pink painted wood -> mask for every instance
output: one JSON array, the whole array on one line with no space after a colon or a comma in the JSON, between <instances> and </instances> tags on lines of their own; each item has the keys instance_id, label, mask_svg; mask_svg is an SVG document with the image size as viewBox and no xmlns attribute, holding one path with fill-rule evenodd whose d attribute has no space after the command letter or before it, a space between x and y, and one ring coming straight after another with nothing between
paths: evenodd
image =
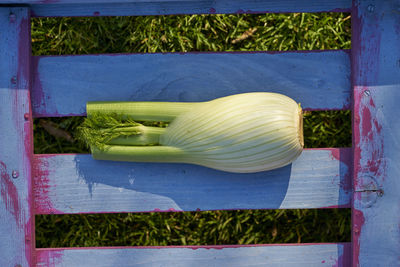
<instances>
[{"instance_id":1,"label":"pink painted wood","mask_svg":"<svg viewBox=\"0 0 400 267\"><path fill-rule=\"evenodd\" d=\"M68 266L72 262L81 266L89 266L88 257L97 264L98 259L122 263L123 258L131 261L144 256L151 258L155 255L166 255L171 264L176 264L175 258L168 257L168 251L182 255L180 251L185 251L191 257L204 257L201 253L207 254L206 264L238 264L234 260L238 251L243 256L258 255L252 260L258 264L269 264L264 259L267 254L278 260L290 253L296 252L306 260L304 264L344 266L400 266L400 235L399 222L400 198L398 193L400 189L400 170L398 166L400 146L398 139L400 133L399 106L397 102L400 98L400 7L397 0L380 1L376 0L364 1L354 0L352 8L352 44L353 134L353 200L352 263L349 262L349 244L318 244L293 246L293 250L287 246L206 246L188 250L186 247L154 248L102 248L80 249L34 249L34 216L31 173L32 169L32 114L30 104L31 74L30 35L30 7L0 7L0 25L2 38L0 45L0 155L0 266ZM279 261L285 266L290 265L293 261ZM244 256L240 262L248 263ZM36 261L36 251L40 259ZM348 1L343 1L345 7ZM149 254L144 255L141 250Z\"/></svg>"},{"instance_id":2,"label":"pink painted wood","mask_svg":"<svg viewBox=\"0 0 400 267\"><path fill-rule=\"evenodd\" d=\"M32 129L32 117L30 103L30 61L31 57L30 42L30 21L29 8L23 7L0 7L0 99L0 234L0 266L33 266L34 248L34 219L32 209L31 161L33 154Z\"/></svg>"},{"instance_id":3,"label":"pink painted wood","mask_svg":"<svg viewBox=\"0 0 400 267\"><path fill-rule=\"evenodd\" d=\"M352 23L352 72L353 94L353 156L354 160L353 189L353 208L352 213L353 229L352 236L353 266L400 266L400 212L400 170L399 166L400 156L400 144L398 140L400 133L399 107L400 93L400 10L399 1L365 1L355 0L353 4Z\"/></svg>"}]
</instances>

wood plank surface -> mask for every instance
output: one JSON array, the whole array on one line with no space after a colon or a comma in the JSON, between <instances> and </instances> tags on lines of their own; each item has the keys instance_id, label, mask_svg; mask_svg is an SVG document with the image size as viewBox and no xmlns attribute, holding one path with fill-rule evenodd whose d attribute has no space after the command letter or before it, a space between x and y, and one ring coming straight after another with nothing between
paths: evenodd
<instances>
[{"instance_id":1,"label":"wood plank surface","mask_svg":"<svg viewBox=\"0 0 400 267\"><path fill-rule=\"evenodd\" d=\"M47 56L34 58L34 78L32 102L34 117L85 115L87 101L180 101L184 102L205 101L228 95L247 92L262 91L282 93L301 103L304 109L341 109L350 107L350 58L346 51L308 51L303 52L290 52L274 53L262 52L240 53L187 53L108 55L64 56Z\"/></svg>"},{"instance_id":2,"label":"wood plank surface","mask_svg":"<svg viewBox=\"0 0 400 267\"><path fill-rule=\"evenodd\" d=\"M35 155L34 185L35 203L35 211L39 214L66 213L115 212L185 211L231 209L268 209L349 207L351 195L351 179L350 175L351 149L317 149L305 150L293 164L276 170L251 174L235 174L218 171L203 167L185 164L162 164L115 162L93 160L90 155Z\"/></svg>"},{"instance_id":3,"label":"wood plank surface","mask_svg":"<svg viewBox=\"0 0 400 267\"><path fill-rule=\"evenodd\" d=\"M320 0L318 1L310 0L240 0L242 1L222 0L209 1L203 0L120 0L116 1L104 0L60 0L54 1L32 0L0 0L0 3L17 4L29 4L33 12L33 16L95 16L144 15L185 14L205 14L228 13L241 13L294 12L339 12L344 11L349 12L351 5L351 0Z\"/></svg>"},{"instance_id":4,"label":"wood plank surface","mask_svg":"<svg viewBox=\"0 0 400 267\"><path fill-rule=\"evenodd\" d=\"M29 94L30 84L30 18L28 8L19 7L19 8L0 7L0 266L33 266L34 230L33 231L34 218L31 210L32 200L31 171L31 160L33 153L32 131Z\"/></svg>"},{"instance_id":5,"label":"wood plank surface","mask_svg":"<svg viewBox=\"0 0 400 267\"><path fill-rule=\"evenodd\" d=\"M400 178L400 144L399 140L400 132L399 107L400 93L400 22L399 1L393 0L386 1L354 1L354 9L352 30L353 58L354 110L353 114L354 174L354 190L352 218L353 228L353 266L400 266Z\"/></svg>"},{"instance_id":6,"label":"wood plank surface","mask_svg":"<svg viewBox=\"0 0 400 267\"><path fill-rule=\"evenodd\" d=\"M215 246L149 247L111 248L95 248L37 249L37 267L47 266L58 267L64 266L85 267L90 267L95 266L99 267L130 266L165 266L184 267L225 266L229 267L246 266L302 266L306 267L313 266L333 266L350 267L350 244L346 243L331 244L261 245L235 246Z\"/></svg>"}]
</instances>

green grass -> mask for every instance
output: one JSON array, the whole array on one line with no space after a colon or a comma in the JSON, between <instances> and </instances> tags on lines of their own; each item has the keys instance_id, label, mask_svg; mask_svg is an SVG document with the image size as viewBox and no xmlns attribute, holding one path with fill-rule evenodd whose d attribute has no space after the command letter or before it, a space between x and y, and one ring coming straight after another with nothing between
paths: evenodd
<instances>
[{"instance_id":1,"label":"green grass","mask_svg":"<svg viewBox=\"0 0 400 267\"><path fill-rule=\"evenodd\" d=\"M297 14L224 15L166 16L131 17L70 18L41 18L32 20L32 50L34 55L93 54L102 53L168 52L206 51L229 51L350 49L350 14L338 13ZM350 241L350 209L322 210L268 210L159 213L68 215L46 215L36 216L36 237L37 247L136 245L187 245L319 242L339 242ZM351 147L351 116L350 111L325 111L305 113L304 130L306 147ZM80 141L70 142L50 134L43 128L43 119L35 119L34 124L34 137L35 153L88 153L87 149ZM83 118L46 118L56 127L73 136Z\"/></svg>"},{"instance_id":2,"label":"green grass","mask_svg":"<svg viewBox=\"0 0 400 267\"><path fill-rule=\"evenodd\" d=\"M121 17L77 18L55 18L33 19L32 25L33 55L89 54L104 53L150 52L224 51L289 50L350 49L350 18L348 13L323 13L315 14L295 13L290 14L234 15L209 15L173 16ZM256 27L256 32L250 37L240 42L233 43L231 42L247 31Z\"/></svg>"},{"instance_id":3,"label":"green grass","mask_svg":"<svg viewBox=\"0 0 400 267\"><path fill-rule=\"evenodd\" d=\"M276 243L349 242L350 225L350 211L346 209L342 210L267 210L194 212L162 213L145 213L78 215L51 215L41 216L36 221L36 227L41 230L36 231L37 247L82 246L101 246L187 245L253 244L270 243Z\"/></svg>"}]
</instances>

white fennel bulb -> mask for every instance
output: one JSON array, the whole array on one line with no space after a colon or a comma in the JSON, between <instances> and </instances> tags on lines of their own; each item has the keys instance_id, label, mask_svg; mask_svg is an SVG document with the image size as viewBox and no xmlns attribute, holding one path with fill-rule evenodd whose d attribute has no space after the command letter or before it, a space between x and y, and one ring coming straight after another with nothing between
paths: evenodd
<instances>
[{"instance_id":1,"label":"white fennel bulb","mask_svg":"<svg viewBox=\"0 0 400 267\"><path fill-rule=\"evenodd\" d=\"M297 158L301 153L303 148L302 113L300 106L292 99L283 95L274 93L248 93L224 97L197 105L191 110L177 117L167 128L165 134L161 135L160 142L163 146L177 147L187 155L182 161L189 163L197 164L224 171L245 173L269 170L287 165Z\"/></svg>"}]
</instances>

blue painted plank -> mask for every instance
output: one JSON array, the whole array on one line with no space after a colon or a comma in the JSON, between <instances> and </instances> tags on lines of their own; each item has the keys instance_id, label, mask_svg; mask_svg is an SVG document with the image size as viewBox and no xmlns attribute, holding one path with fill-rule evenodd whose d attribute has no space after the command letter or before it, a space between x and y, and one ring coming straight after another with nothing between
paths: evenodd
<instances>
[{"instance_id":1,"label":"blue painted plank","mask_svg":"<svg viewBox=\"0 0 400 267\"><path fill-rule=\"evenodd\" d=\"M61 213L118 212L179 211L247 209L275 209L341 207L349 207L351 195L351 179L350 174L351 150L347 149L329 149L305 150L293 164L276 170L252 174L232 174L194 165L178 164L157 164L101 161L95 160L89 155L35 155L34 188L36 213L42 214Z\"/></svg>"},{"instance_id":2,"label":"blue painted plank","mask_svg":"<svg viewBox=\"0 0 400 267\"><path fill-rule=\"evenodd\" d=\"M306 109L339 109L348 108L350 104L350 60L346 51L306 52L293 52L271 53L264 52L242 53L194 53L182 54L176 53L154 54L106 55L34 57L34 65L33 112L35 117L54 116L81 115L85 114L87 101L180 101L184 102L205 101L232 94L257 91L276 92L290 96Z\"/></svg>"},{"instance_id":3,"label":"blue painted plank","mask_svg":"<svg viewBox=\"0 0 400 267\"><path fill-rule=\"evenodd\" d=\"M354 1L354 10L352 30L353 58L354 110L353 114L354 162L354 203L352 215L353 229L353 266L400 266L400 213L400 170L399 166L400 158L400 122L399 118L400 108L399 104L400 94L400 17L398 0L386 1Z\"/></svg>"},{"instance_id":4,"label":"blue painted plank","mask_svg":"<svg viewBox=\"0 0 400 267\"><path fill-rule=\"evenodd\" d=\"M115 1L103 0L60 0L54 1L32 0L1 0L0 3L9 3L13 4L18 3L30 4L33 12L33 16L95 16L144 15L194 14L238 13L297 12L349 12L351 5L351 0L284 0L244 0L240 1L224 0L209 1L203 0L122 0Z\"/></svg>"},{"instance_id":5,"label":"blue painted plank","mask_svg":"<svg viewBox=\"0 0 400 267\"><path fill-rule=\"evenodd\" d=\"M310 244L288 245L218 246L186 247L159 247L115 248L105 248L47 249L38 249L37 254L38 257L37 266L46 266L59 267L63 266L86 267L99 266L97 267L114 266L163 266L184 267L225 266L229 267L242 266L304 266L308 267L313 266L335 266L350 267L350 246L347 242L337 244Z\"/></svg>"},{"instance_id":6,"label":"blue painted plank","mask_svg":"<svg viewBox=\"0 0 400 267\"><path fill-rule=\"evenodd\" d=\"M1 35L0 50L0 266L33 266L32 258L34 245L33 216L30 208L32 204L31 167L32 147L33 149L29 93L30 75L30 23L29 10L25 8L16 8L0 7L0 31Z\"/></svg>"}]
</instances>

